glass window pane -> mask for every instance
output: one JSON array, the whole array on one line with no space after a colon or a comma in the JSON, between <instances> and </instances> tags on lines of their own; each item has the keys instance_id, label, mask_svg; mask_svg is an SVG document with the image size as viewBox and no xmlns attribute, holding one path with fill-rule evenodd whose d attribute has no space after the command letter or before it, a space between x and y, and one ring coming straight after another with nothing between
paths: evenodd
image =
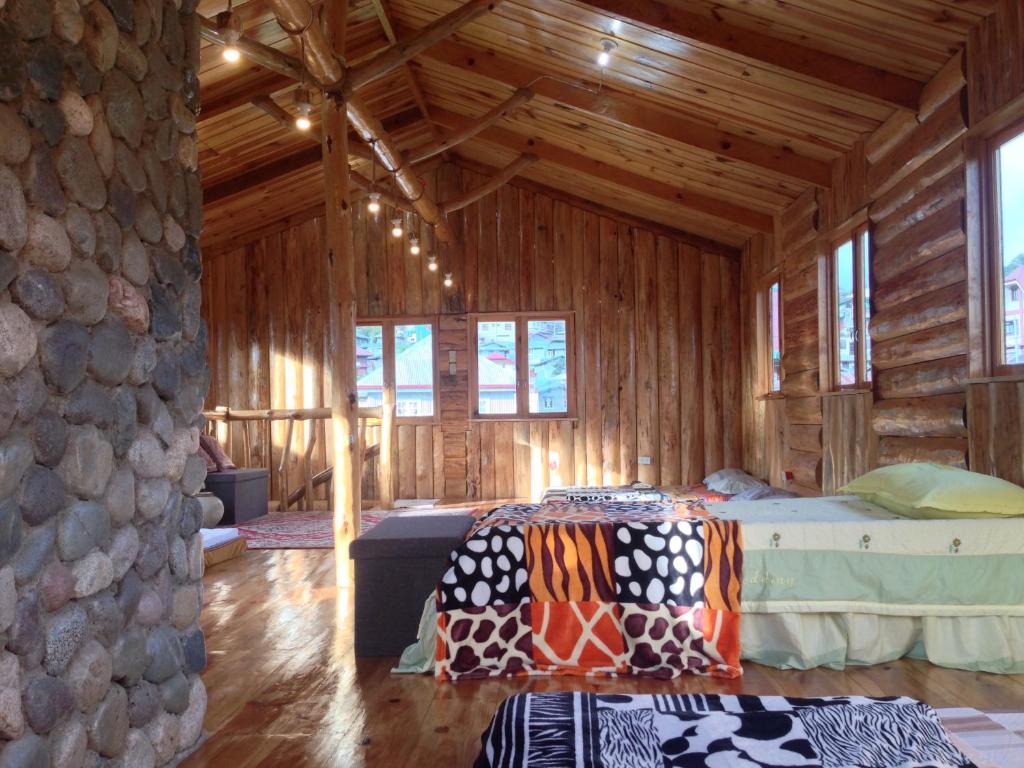
<instances>
[{"instance_id":1,"label":"glass window pane","mask_svg":"<svg viewBox=\"0 0 1024 768\"><path fill-rule=\"evenodd\" d=\"M432 334L432 326L428 324L417 324L413 325L396 325L394 329L395 357L396 417L432 417L434 412L434 346Z\"/></svg>"},{"instance_id":2,"label":"glass window pane","mask_svg":"<svg viewBox=\"0 0 1024 768\"><path fill-rule=\"evenodd\" d=\"M1024 300L1021 295L1024 290L1024 133L1000 146L998 151L1000 236L1003 284L1004 361L1008 364L1024 363L1024 339L1021 334L1021 329L1024 325Z\"/></svg>"},{"instance_id":3,"label":"glass window pane","mask_svg":"<svg viewBox=\"0 0 1024 768\"><path fill-rule=\"evenodd\" d=\"M835 268L837 291L837 347L838 378L841 385L856 384L857 379L856 362L856 352L857 344L854 311L854 250L852 241L847 241L837 248L835 255Z\"/></svg>"},{"instance_id":4,"label":"glass window pane","mask_svg":"<svg viewBox=\"0 0 1024 768\"><path fill-rule=\"evenodd\" d=\"M378 325L357 326L356 337L357 391L360 408L381 406L383 399L383 343L382 326Z\"/></svg>"},{"instance_id":5,"label":"glass window pane","mask_svg":"<svg viewBox=\"0 0 1024 768\"><path fill-rule=\"evenodd\" d=\"M870 333L868 332L871 313L871 283L870 250L870 239L868 231L864 230L861 234L862 271L864 285L863 308L864 313L863 326L865 337L865 381L872 381L871 362L872 358Z\"/></svg>"},{"instance_id":6,"label":"glass window pane","mask_svg":"<svg viewBox=\"0 0 1024 768\"><path fill-rule=\"evenodd\" d=\"M769 313L771 353L771 391L777 391L781 390L781 341L780 312L780 283L774 282L769 291Z\"/></svg>"},{"instance_id":7,"label":"glass window pane","mask_svg":"<svg viewBox=\"0 0 1024 768\"><path fill-rule=\"evenodd\" d=\"M516 414L516 344L515 323L507 321L482 321L477 324L477 392L478 413L482 415L495 414Z\"/></svg>"},{"instance_id":8,"label":"glass window pane","mask_svg":"<svg viewBox=\"0 0 1024 768\"><path fill-rule=\"evenodd\" d=\"M529 399L529 412L538 414L551 413L566 413L568 409L567 365L566 350L566 321L559 319L528 320L527 329Z\"/></svg>"}]
</instances>

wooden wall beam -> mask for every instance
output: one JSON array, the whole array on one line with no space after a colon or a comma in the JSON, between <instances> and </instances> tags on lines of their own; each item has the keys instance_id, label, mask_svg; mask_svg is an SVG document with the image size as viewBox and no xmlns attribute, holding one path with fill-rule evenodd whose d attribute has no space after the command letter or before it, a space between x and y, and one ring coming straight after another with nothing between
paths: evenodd
<instances>
[{"instance_id":1,"label":"wooden wall beam","mask_svg":"<svg viewBox=\"0 0 1024 768\"><path fill-rule=\"evenodd\" d=\"M522 170L538 160L537 156L532 154L522 154L508 165L494 173L485 181L475 188L466 191L457 197L442 203L442 210L446 215L462 209L503 186Z\"/></svg>"},{"instance_id":2,"label":"wooden wall beam","mask_svg":"<svg viewBox=\"0 0 1024 768\"><path fill-rule=\"evenodd\" d=\"M742 162L782 176L823 187L831 186L831 167L829 163L802 156L787 148L770 146L748 138L721 130L704 121L691 120L678 113L669 113L645 101L605 85L598 94L552 78L545 78L544 73L531 67L527 62L500 57L493 52L447 41L432 47L424 56L450 66L473 72L512 87L529 87L539 95L570 107L712 153L726 160Z\"/></svg>"},{"instance_id":3,"label":"wooden wall beam","mask_svg":"<svg viewBox=\"0 0 1024 768\"><path fill-rule=\"evenodd\" d=\"M587 5L629 22L651 26L668 33L734 53L759 62L897 106L917 110L921 96L923 84L915 80L866 64L727 23L716 17L702 15L652 0L640 3L632 0L586 0Z\"/></svg>"},{"instance_id":4,"label":"wooden wall beam","mask_svg":"<svg viewBox=\"0 0 1024 768\"><path fill-rule=\"evenodd\" d=\"M414 34L397 43L367 62L351 68L345 74L345 93L350 93L403 65L420 53L444 39L483 14L492 11L502 0L469 0L466 3L434 21Z\"/></svg>"},{"instance_id":5,"label":"wooden wall beam","mask_svg":"<svg viewBox=\"0 0 1024 768\"><path fill-rule=\"evenodd\" d=\"M739 259L739 251L734 247L657 222L614 209L556 188L519 176L511 183L521 189L547 196L601 217L609 218L634 227L638 227L681 242L696 246L705 252L718 254L728 258ZM452 158L456 164L469 171L486 176L496 173L499 169L479 162L455 153Z\"/></svg>"},{"instance_id":6,"label":"wooden wall beam","mask_svg":"<svg viewBox=\"0 0 1024 768\"><path fill-rule=\"evenodd\" d=\"M453 148L478 134L533 98L533 91L527 88L519 88L513 95L501 103L492 108L473 123L454 133L422 147L411 150L407 153L408 160L414 163L424 160Z\"/></svg>"},{"instance_id":7,"label":"wooden wall beam","mask_svg":"<svg viewBox=\"0 0 1024 768\"><path fill-rule=\"evenodd\" d=\"M529 137L504 128L492 127L485 130L479 135L485 140L519 152L536 154L542 161L559 165L576 172L598 177L623 187L628 191L637 192L670 201L681 206L754 231L769 233L773 231L773 216L698 193L689 192L631 171L621 169L548 143L538 137ZM435 110L435 118L450 129L459 130L473 123L473 119L447 110Z\"/></svg>"}]
</instances>

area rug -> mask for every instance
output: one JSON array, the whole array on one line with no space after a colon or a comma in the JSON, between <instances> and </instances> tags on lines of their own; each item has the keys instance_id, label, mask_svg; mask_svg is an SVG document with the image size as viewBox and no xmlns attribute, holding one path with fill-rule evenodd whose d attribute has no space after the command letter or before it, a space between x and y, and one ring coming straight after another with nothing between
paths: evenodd
<instances>
[{"instance_id":1,"label":"area rug","mask_svg":"<svg viewBox=\"0 0 1024 768\"><path fill-rule=\"evenodd\" d=\"M1000 712L983 712L975 709L959 708L937 710L939 717L951 736L951 741L980 768L1011 768L1015 766L1024 766L1024 713Z\"/></svg>"},{"instance_id":2,"label":"area rug","mask_svg":"<svg viewBox=\"0 0 1024 768\"><path fill-rule=\"evenodd\" d=\"M236 526L241 536L245 538L249 549L334 549L332 515L324 512L308 513L276 513L257 518ZM427 508L417 507L412 509L367 510L362 513L361 534L365 533L389 516L447 515L457 514L466 515L478 513L476 507L441 508Z\"/></svg>"}]
</instances>

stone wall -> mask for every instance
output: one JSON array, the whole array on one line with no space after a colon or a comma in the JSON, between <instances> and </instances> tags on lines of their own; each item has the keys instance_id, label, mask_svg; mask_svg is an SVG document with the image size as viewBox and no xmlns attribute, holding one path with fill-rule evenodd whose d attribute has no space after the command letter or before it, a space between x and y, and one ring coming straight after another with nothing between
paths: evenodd
<instances>
[{"instance_id":1,"label":"stone wall","mask_svg":"<svg viewBox=\"0 0 1024 768\"><path fill-rule=\"evenodd\" d=\"M197 624L201 603L202 555L198 493L206 467L196 455L202 405L208 384L205 331L199 313L201 197L194 131L198 100L198 31L190 0L0 0L0 740L0 766L130 766L138 768L168 764L199 739L207 696L198 675L206 663L205 643Z\"/></svg>"}]
</instances>

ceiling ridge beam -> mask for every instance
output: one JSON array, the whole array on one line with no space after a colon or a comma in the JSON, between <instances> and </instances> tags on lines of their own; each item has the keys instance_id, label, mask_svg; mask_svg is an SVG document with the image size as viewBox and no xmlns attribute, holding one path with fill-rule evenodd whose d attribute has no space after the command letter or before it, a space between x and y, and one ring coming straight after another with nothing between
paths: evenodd
<instances>
[{"instance_id":1,"label":"ceiling ridge beam","mask_svg":"<svg viewBox=\"0 0 1024 768\"><path fill-rule=\"evenodd\" d=\"M639 2L632 0L582 0L590 7L631 23L643 24L680 37L727 51L761 63L820 81L895 106L917 110L924 83L874 66L798 44L654 0Z\"/></svg>"},{"instance_id":2,"label":"ceiling ridge beam","mask_svg":"<svg viewBox=\"0 0 1024 768\"><path fill-rule=\"evenodd\" d=\"M540 138L527 136L506 128L490 127L478 134L482 139L521 153L534 153L541 160L567 168L579 173L590 175L634 191L672 202L688 209L759 232L770 233L774 232L774 219L772 215L747 208L728 201L695 192L685 191L675 186L577 153L547 142ZM475 119L434 107L434 114L438 122L455 131L473 123Z\"/></svg>"},{"instance_id":3,"label":"ceiling ridge beam","mask_svg":"<svg viewBox=\"0 0 1024 768\"><path fill-rule=\"evenodd\" d=\"M537 94L572 108L633 128L637 128L669 140L702 150L731 161L743 163L784 177L824 188L831 187L832 171L830 163L801 155L786 147L777 147L722 130L712 124L669 113L647 101L606 86L598 92L544 74L519 61L500 57L494 52L447 41L435 46L425 53L426 57L452 67L473 72L513 88L527 86Z\"/></svg>"}]
</instances>

